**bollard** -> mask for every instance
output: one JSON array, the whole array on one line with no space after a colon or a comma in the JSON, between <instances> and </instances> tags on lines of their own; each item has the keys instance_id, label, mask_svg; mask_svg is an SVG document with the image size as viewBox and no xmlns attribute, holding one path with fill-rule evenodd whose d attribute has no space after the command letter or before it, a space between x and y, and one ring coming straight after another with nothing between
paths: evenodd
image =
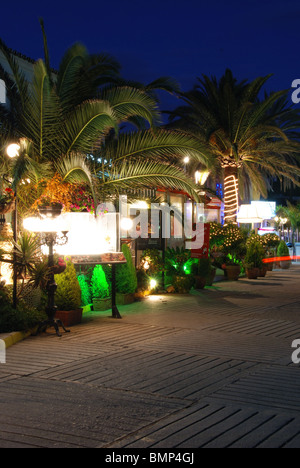
<instances>
[{"instance_id":1,"label":"bollard","mask_svg":"<svg viewBox=\"0 0 300 468\"><path fill-rule=\"evenodd\" d=\"M6 344L4 340L0 340L0 364L6 364Z\"/></svg>"}]
</instances>

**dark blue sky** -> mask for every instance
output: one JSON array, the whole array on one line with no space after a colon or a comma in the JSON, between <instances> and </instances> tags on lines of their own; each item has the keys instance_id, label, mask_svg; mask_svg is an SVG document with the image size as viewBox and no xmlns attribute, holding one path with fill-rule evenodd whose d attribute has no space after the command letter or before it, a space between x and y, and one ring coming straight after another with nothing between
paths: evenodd
<instances>
[{"instance_id":1,"label":"dark blue sky","mask_svg":"<svg viewBox=\"0 0 300 468\"><path fill-rule=\"evenodd\" d=\"M38 18L43 16L47 33L52 67L57 68L64 51L75 42L80 41L92 52L108 52L118 59L123 69L123 76L130 79L148 82L160 76L170 76L178 80L183 91L190 89L201 74L221 76L228 66L237 78L250 80L258 76L274 73L266 89L270 90L288 89L294 79L300 78L299 40L300 36L300 7L299 0L263 0L243 1L229 0L225 1L181 0L153 0L146 2L135 0L94 1L88 0L77 2L66 0L44 2L40 0L12 1L5 0L5 4L0 6L0 36L8 46L36 59L43 56L42 39Z\"/></svg>"}]
</instances>

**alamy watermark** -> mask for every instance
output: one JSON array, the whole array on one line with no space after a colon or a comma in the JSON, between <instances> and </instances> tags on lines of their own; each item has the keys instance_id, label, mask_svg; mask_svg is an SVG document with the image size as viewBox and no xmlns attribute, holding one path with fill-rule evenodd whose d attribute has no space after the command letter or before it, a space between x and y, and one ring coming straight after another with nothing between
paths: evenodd
<instances>
[{"instance_id":1,"label":"alamy watermark","mask_svg":"<svg viewBox=\"0 0 300 468\"><path fill-rule=\"evenodd\" d=\"M293 103L296 104L300 103L300 79L294 79L291 85L292 88L296 88L293 92L291 98Z\"/></svg>"},{"instance_id":2,"label":"alamy watermark","mask_svg":"<svg viewBox=\"0 0 300 468\"><path fill-rule=\"evenodd\" d=\"M300 362L300 339L297 339L292 342L292 348L296 348L294 352L292 354L291 358L293 363L295 364L299 364Z\"/></svg>"},{"instance_id":3,"label":"alamy watermark","mask_svg":"<svg viewBox=\"0 0 300 468\"><path fill-rule=\"evenodd\" d=\"M128 203L127 196L120 196L119 201L119 207L121 234L126 237L127 233L132 240L140 238L145 239L157 239L161 237L164 239L185 239L185 249L201 249L204 244L204 203L198 203L195 204L189 203L170 205L166 203L151 203L148 207L132 205ZM104 203L97 209L97 215L103 213L113 213L116 211L113 203ZM128 216L131 224L127 224Z\"/></svg>"}]
</instances>

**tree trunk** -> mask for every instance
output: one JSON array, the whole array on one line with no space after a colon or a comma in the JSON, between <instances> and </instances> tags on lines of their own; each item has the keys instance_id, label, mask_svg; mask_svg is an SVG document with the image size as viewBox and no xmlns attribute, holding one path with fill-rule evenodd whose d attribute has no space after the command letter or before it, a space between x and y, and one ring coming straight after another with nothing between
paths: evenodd
<instances>
[{"instance_id":1,"label":"tree trunk","mask_svg":"<svg viewBox=\"0 0 300 468\"><path fill-rule=\"evenodd\" d=\"M238 176L238 167L226 166L224 169L224 215L225 225L232 223L237 224L237 217L239 205L239 199Z\"/></svg>"}]
</instances>

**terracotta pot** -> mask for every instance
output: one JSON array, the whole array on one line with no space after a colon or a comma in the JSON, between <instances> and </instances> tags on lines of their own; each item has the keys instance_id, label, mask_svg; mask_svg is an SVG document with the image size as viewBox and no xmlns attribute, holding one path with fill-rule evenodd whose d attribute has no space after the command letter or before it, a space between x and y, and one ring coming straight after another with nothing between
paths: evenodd
<instances>
[{"instance_id":1,"label":"terracotta pot","mask_svg":"<svg viewBox=\"0 0 300 468\"><path fill-rule=\"evenodd\" d=\"M265 267L261 267L263 268L259 269L259 272L258 277L265 277L267 273L267 268Z\"/></svg>"},{"instance_id":2,"label":"terracotta pot","mask_svg":"<svg viewBox=\"0 0 300 468\"><path fill-rule=\"evenodd\" d=\"M58 310L56 313L55 318L61 320L65 327L76 325L81 323L82 319L82 315L83 309L81 308L79 309L68 311L62 311Z\"/></svg>"},{"instance_id":3,"label":"terracotta pot","mask_svg":"<svg viewBox=\"0 0 300 468\"><path fill-rule=\"evenodd\" d=\"M248 279L257 279L259 274L260 270L259 268L251 268L246 270Z\"/></svg>"},{"instance_id":4,"label":"terracotta pot","mask_svg":"<svg viewBox=\"0 0 300 468\"><path fill-rule=\"evenodd\" d=\"M284 269L285 270L290 268L292 264L291 261L287 260L283 261L280 261L280 265L281 269Z\"/></svg>"},{"instance_id":5,"label":"terracotta pot","mask_svg":"<svg viewBox=\"0 0 300 468\"><path fill-rule=\"evenodd\" d=\"M241 270L239 265L228 265L230 266L226 266L227 278L230 281L237 281L239 278Z\"/></svg>"}]
</instances>

